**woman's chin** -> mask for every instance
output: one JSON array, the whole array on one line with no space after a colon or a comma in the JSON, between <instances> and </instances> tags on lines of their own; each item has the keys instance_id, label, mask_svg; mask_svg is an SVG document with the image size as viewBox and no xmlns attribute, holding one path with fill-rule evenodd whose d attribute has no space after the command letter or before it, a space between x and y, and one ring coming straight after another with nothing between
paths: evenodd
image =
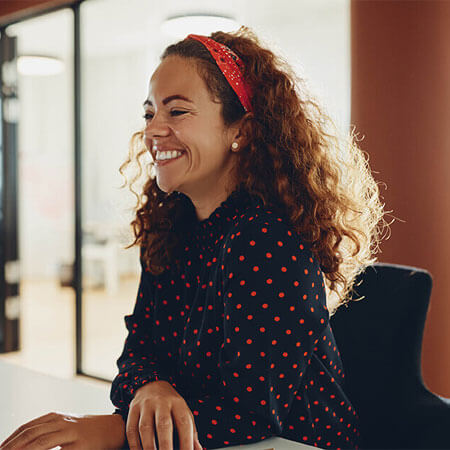
<instances>
[{"instance_id":1,"label":"woman's chin","mask_svg":"<svg viewBox=\"0 0 450 450\"><path fill-rule=\"evenodd\" d=\"M168 194L174 191L179 191L179 183L175 182L175 180L168 180L163 177L159 178L157 175L156 182L160 190Z\"/></svg>"}]
</instances>

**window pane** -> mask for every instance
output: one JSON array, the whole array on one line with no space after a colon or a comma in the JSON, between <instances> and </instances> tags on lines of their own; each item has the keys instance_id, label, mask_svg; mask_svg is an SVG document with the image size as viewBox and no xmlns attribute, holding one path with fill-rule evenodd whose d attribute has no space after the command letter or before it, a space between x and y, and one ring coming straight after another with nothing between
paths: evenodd
<instances>
[{"instance_id":1,"label":"window pane","mask_svg":"<svg viewBox=\"0 0 450 450\"><path fill-rule=\"evenodd\" d=\"M18 97L20 103L18 129L18 205L21 313L20 336L22 350L1 356L40 371L68 377L75 372L74 291L70 286L74 256L73 129L73 14L71 10L65 9L54 13L21 22L6 29L8 35L17 37L17 49L19 57L18 74ZM25 66L22 57L32 55L52 57L51 66L41 65L42 61L29 61Z\"/></svg>"}]
</instances>

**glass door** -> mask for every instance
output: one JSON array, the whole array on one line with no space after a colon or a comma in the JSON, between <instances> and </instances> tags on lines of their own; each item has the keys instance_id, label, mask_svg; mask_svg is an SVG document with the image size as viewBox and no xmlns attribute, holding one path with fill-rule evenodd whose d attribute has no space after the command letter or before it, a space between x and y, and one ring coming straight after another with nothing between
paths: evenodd
<instances>
[{"instance_id":1,"label":"glass door","mask_svg":"<svg viewBox=\"0 0 450 450\"><path fill-rule=\"evenodd\" d=\"M20 330L16 331L21 342L20 351L7 353L2 357L33 369L70 378L75 372L75 334L73 274L74 254L74 220L73 67L73 13L69 8L26 20L6 28L1 38L17 44L16 84L21 106L4 106L4 141L8 146L4 155L8 162L3 199L6 204L7 238L2 240L7 254L5 274L21 288L20 304L16 308L9 306L9 312L20 314ZM12 79L14 70L3 63L2 73ZM17 265L10 262L20 260L20 272ZM5 300L15 296L12 290ZM3 286L11 289L10 283ZM6 97L3 102L12 100ZM15 187L11 178L15 178Z\"/></svg>"}]
</instances>

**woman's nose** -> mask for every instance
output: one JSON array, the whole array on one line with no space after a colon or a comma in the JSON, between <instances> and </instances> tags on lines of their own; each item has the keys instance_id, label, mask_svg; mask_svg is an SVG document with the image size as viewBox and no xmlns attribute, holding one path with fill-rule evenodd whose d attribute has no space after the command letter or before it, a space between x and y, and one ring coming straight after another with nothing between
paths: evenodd
<instances>
[{"instance_id":1,"label":"woman's nose","mask_svg":"<svg viewBox=\"0 0 450 450\"><path fill-rule=\"evenodd\" d=\"M155 137L167 136L170 132L170 129L168 125L166 120L159 114L155 114L151 120L147 121L144 132L145 139L151 139Z\"/></svg>"}]
</instances>

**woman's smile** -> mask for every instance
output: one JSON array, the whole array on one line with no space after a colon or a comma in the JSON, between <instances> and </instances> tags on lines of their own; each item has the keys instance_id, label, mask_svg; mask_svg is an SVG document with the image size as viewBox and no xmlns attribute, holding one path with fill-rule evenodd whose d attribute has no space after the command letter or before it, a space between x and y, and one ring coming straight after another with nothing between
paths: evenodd
<instances>
[{"instance_id":1,"label":"woman's smile","mask_svg":"<svg viewBox=\"0 0 450 450\"><path fill-rule=\"evenodd\" d=\"M184 151L174 151L170 152L159 152L156 154L155 165L157 167L165 166L169 164L174 161L178 160L183 157L186 152Z\"/></svg>"}]
</instances>

